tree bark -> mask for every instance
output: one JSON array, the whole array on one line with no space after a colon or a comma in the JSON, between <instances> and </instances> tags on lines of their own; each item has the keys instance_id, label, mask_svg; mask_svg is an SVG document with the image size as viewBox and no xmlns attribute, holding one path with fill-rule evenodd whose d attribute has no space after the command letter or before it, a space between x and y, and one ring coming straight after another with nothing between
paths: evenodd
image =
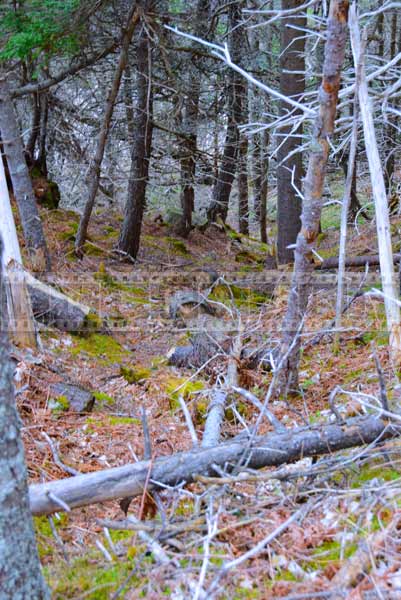
<instances>
[{"instance_id":1,"label":"tree bark","mask_svg":"<svg viewBox=\"0 0 401 600\"><path fill-rule=\"evenodd\" d=\"M120 251L135 259L139 250L143 216L146 203L146 192L151 152L151 145L153 128L152 123L152 106L153 102L151 78L151 52L150 43L145 26L142 24L137 47L137 105L135 113L135 121L136 125L131 157L131 167L129 180L127 200L125 208L124 220L122 224L118 245ZM150 3L145 1L144 11Z\"/></svg>"},{"instance_id":2,"label":"tree bark","mask_svg":"<svg viewBox=\"0 0 401 600\"><path fill-rule=\"evenodd\" d=\"M26 283L25 273L22 267L22 259L6 179L2 159L0 155L0 203L2 207L2 212L0 222L0 237L3 241L2 263L0 269L4 268L4 272L8 275L3 283L3 288L7 298L7 310L3 316L0 312L0 328L2 320L4 326L8 331L13 343L22 347L30 347L34 348L38 345L31 303Z\"/></svg>"},{"instance_id":3,"label":"tree bark","mask_svg":"<svg viewBox=\"0 0 401 600\"><path fill-rule=\"evenodd\" d=\"M399 429L391 425L383 419L371 415L364 418L353 418L342 424L332 424L309 428L303 427L258 437L248 445L246 439L237 439L209 448L199 448L150 461L146 460L119 467L42 484L34 484L30 486L30 502L31 510L34 515L50 514L66 508L57 502L58 498L71 509L78 507L123 497L140 495L149 481L156 482L171 486L194 481L197 475L216 475L214 465L229 470L240 462L252 470L293 462L305 457L331 453L344 449L365 444L399 435Z\"/></svg>"},{"instance_id":4,"label":"tree bark","mask_svg":"<svg viewBox=\"0 0 401 600\"><path fill-rule=\"evenodd\" d=\"M294 258L294 249L287 246L295 244L301 225L301 218L302 202L294 186L299 190L301 189L303 173L302 154L299 149L303 142L302 137L303 129L301 125L292 132L292 125L280 128L278 142L279 146L277 154L278 165L277 174L277 252L278 262L282 264L292 262ZM303 33L293 27L306 27L306 17L295 14L282 18L281 35L280 85L280 92L285 96L300 100L305 90L305 78L304 74L305 66L305 39ZM303 0L282 0L281 5L283 11L303 5ZM288 105L282 100L280 108L281 115L285 116L288 111ZM299 111L294 110L294 115L299 115Z\"/></svg>"},{"instance_id":5,"label":"tree bark","mask_svg":"<svg viewBox=\"0 0 401 600\"><path fill-rule=\"evenodd\" d=\"M283 321L282 331L281 354L283 363L277 379L276 393L279 394L298 390L298 371L300 344L298 335L305 313L312 282L313 264L313 250L319 232L322 203L323 189L329 152L329 139L333 132L343 63L347 38L348 0L332 0L327 25L327 36L324 55L323 78L319 92L319 109L315 120L312 138L310 145L308 167L304 185L304 197L301 222L302 226L297 238L293 276L286 314Z\"/></svg>"},{"instance_id":6,"label":"tree bark","mask_svg":"<svg viewBox=\"0 0 401 600\"><path fill-rule=\"evenodd\" d=\"M213 189L213 197L207 211L208 222L212 223L219 217L225 222L228 212L230 195L237 166L237 161L239 142L239 131L238 126L242 121L244 91L246 88L241 75L231 69L228 74L228 84L227 89L228 109L226 135L223 154L215 185ZM229 47L232 60L235 64L241 64L241 57L242 45L245 33L241 23L241 2L229 4Z\"/></svg>"},{"instance_id":7,"label":"tree bark","mask_svg":"<svg viewBox=\"0 0 401 600\"><path fill-rule=\"evenodd\" d=\"M195 178L196 168L197 134L201 73L198 68L196 62L198 59L193 55L189 65L189 71L187 83L187 88L184 92L184 96L182 116L182 131L185 136L182 143L182 155L180 159L181 197L182 217L178 229L179 234L184 238L188 236L192 228L192 214L195 209ZM204 33L209 12L209 0L198 0L196 7L194 35L200 38Z\"/></svg>"},{"instance_id":8,"label":"tree bark","mask_svg":"<svg viewBox=\"0 0 401 600\"><path fill-rule=\"evenodd\" d=\"M20 432L20 421L14 401L12 366L9 357L10 350L5 327L0 327L0 334L0 597L4 600L44 600L51 597L42 575L36 544L28 497L27 475ZM2 242L0 238L0 313L4 314L4 306L5 296L3 284L2 255Z\"/></svg>"},{"instance_id":9,"label":"tree bark","mask_svg":"<svg viewBox=\"0 0 401 600\"><path fill-rule=\"evenodd\" d=\"M0 129L3 147L21 220L30 268L35 271L44 271L50 268L50 261L42 226L28 169L25 159L23 145L7 83L4 75L0 73Z\"/></svg>"},{"instance_id":10,"label":"tree bark","mask_svg":"<svg viewBox=\"0 0 401 600\"><path fill-rule=\"evenodd\" d=\"M134 31L139 18L137 3L133 2L129 15L126 28L122 35L120 57L115 72L111 88L106 101L103 120L97 143L97 147L93 161L89 178L90 182L88 197L80 221L75 243L75 251L80 257L83 253L83 246L86 240L89 222L98 190L101 170L101 166L103 159L115 103L120 87L122 75L127 64L129 48Z\"/></svg>"}]
</instances>

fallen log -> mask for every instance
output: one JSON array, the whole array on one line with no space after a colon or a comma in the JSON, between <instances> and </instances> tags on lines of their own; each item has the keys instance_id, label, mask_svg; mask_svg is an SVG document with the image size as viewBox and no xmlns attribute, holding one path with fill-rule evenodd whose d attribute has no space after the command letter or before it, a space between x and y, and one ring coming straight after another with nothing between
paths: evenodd
<instances>
[{"instance_id":1,"label":"fallen log","mask_svg":"<svg viewBox=\"0 0 401 600\"><path fill-rule=\"evenodd\" d=\"M247 445L246 439L238 439L209 448L199 448L152 460L146 460L131 464L42 484L32 484L29 489L30 504L32 515L44 515L110 500L142 494L145 486L154 488L159 483L171 486L194 481L197 475L215 475L214 464L224 470L227 466L237 464L240 460L246 463L249 468L257 469L293 462L305 457L330 453L352 447L400 435L400 428L377 416L371 415L363 418L352 418L341 424L337 423L317 426L310 428L302 427L282 432L276 432L257 437Z\"/></svg>"},{"instance_id":2,"label":"fallen log","mask_svg":"<svg viewBox=\"0 0 401 600\"><path fill-rule=\"evenodd\" d=\"M91 322L90 315L91 309L87 306L73 300L53 287L47 285L33 277L30 273L25 272L25 278L31 300L32 308L35 319L46 324L57 328L64 331L76 332L80 332L90 328Z\"/></svg>"},{"instance_id":3,"label":"fallen log","mask_svg":"<svg viewBox=\"0 0 401 600\"><path fill-rule=\"evenodd\" d=\"M360 256L348 257L345 261L345 267L364 267L367 263L371 266L380 266L380 260L379 255L362 255ZM320 270L337 269L338 267L338 257L331 257L326 259L320 264L316 268ZM393 254L393 260L396 265L400 260L401 254Z\"/></svg>"}]
</instances>

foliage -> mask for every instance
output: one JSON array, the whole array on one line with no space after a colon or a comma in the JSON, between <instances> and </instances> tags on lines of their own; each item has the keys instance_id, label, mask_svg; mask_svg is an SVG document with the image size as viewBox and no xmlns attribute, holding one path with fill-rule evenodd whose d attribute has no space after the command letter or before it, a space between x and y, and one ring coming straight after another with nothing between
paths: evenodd
<instances>
[{"instance_id":1,"label":"foliage","mask_svg":"<svg viewBox=\"0 0 401 600\"><path fill-rule=\"evenodd\" d=\"M17 8L2 8L0 14L0 33L6 40L0 54L0 60L10 60L14 59L21 60L28 59L32 61L41 58L42 65L46 63L50 56L57 54L67 55L77 51L78 47L77 31L69 32L69 26L72 15L76 12L80 5L80 0L26 0Z\"/></svg>"}]
</instances>

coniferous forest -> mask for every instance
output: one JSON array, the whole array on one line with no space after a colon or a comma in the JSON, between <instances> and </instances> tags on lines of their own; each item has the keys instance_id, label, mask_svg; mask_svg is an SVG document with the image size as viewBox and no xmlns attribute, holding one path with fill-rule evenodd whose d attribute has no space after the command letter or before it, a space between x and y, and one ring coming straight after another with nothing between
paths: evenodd
<instances>
[{"instance_id":1,"label":"coniferous forest","mask_svg":"<svg viewBox=\"0 0 401 600\"><path fill-rule=\"evenodd\" d=\"M401 501L401 3L393 0L47 0L2 0L0 7L0 600L263 599L395 600L401 597L400 511Z\"/></svg>"}]
</instances>

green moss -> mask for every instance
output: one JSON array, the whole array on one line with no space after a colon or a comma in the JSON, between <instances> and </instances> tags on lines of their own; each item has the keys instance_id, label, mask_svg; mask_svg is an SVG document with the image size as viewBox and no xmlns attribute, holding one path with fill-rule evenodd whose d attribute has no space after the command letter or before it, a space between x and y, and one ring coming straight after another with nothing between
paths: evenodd
<instances>
[{"instance_id":1,"label":"green moss","mask_svg":"<svg viewBox=\"0 0 401 600\"><path fill-rule=\"evenodd\" d=\"M354 554L358 547L356 543L349 544L342 550L340 542L333 540L323 543L312 551L313 559L303 566L314 571L318 569L325 568L328 564L332 564L335 566L340 566L342 556L343 561L349 558Z\"/></svg>"},{"instance_id":2,"label":"green moss","mask_svg":"<svg viewBox=\"0 0 401 600\"><path fill-rule=\"evenodd\" d=\"M209 405L209 399L206 397L202 397L196 399L194 403L194 413L193 418L196 425L202 425L205 421L207 416Z\"/></svg>"},{"instance_id":3,"label":"green moss","mask_svg":"<svg viewBox=\"0 0 401 600\"><path fill-rule=\"evenodd\" d=\"M240 263L251 264L255 263L264 264L266 257L265 255L259 255L249 250L244 249L239 252L235 255L235 261Z\"/></svg>"},{"instance_id":4,"label":"green moss","mask_svg":"<svg viewBox=\"0 0 401 600\"><path fill-rule=\"evenodd\" d=\"M383 331L368 331L363 334L360 339L366 345L368 345L372 340L376 340L375 341L378 346L384 346L388 345L388 334L387 334Z\"/></svg>"},{"instance_id":5,"label":"green moss","mask_svg":"<svg viewBox=\"0 0 401 600\"><path fill-rule=\"evenodd\" d=\"M284 581L294 582L298 581L298 579L295 574L288 570L284 569L285 570L279 570L277 574L275 575L275 579L281 581L279 580Z\"/></svg>"},{"instance_id":6,"label":"green moss","mask_svg":"<svg viewBox=\"0 0 401 600\"><path fill-rule=\"evenodd\" d=\"M83 331L89 332L95 332L101 330L103 327L103 321L101 317L94 311L91 310L86 316L84 322Z\"/></svg>"},{"instance_id":7,"label":"green moss","mask_svg":"<svg viewBox=\"0 0 401 600\"><path fill-rule=\"evenodd\" d=\"M170 247L175 253L183 256L187 256L190 254L185 243L181 240L177 239L173 237L166 237L168 238L164 238L168 241Z\"/></svg>"},{"instance_id":8,"label":"green moss","mask_svg":"<svg viewBox=\"0 0 401 600\"><path fill-rule=\"evenodd\" d=\"M236 411L245 419L249 418L252 414L252 409L250 405L246 403L241 401L237 401L235 405ZM228 407L225 411L225 417L227 421L232 423L237 422L237 418L232 408Z\"/></svg>"},{"instance_id":9,"label":"green moss","mask_svg":"<svg viewBox=\"0 0 401 600\"><path fill-rule=\"evenodd\" d=\"M63 241L75 241L77 232L78 230L79 223L77 221L73 221L66 224L66 228L65 230L58 234L58 238Z\"/></svg>"},{"instance_id":10,"label":"green moss","mask_svg":"<svg viewBox=\"0 0 401 600\"><path fill-rule=\"evenodd\" d=\"M248 288L244 288L234 285L227 285L219 284L214 286L212 292L209 296L210 300L227 304L233 303L238 307L247 307L251 308L263 305L269 300L268 296L261 293L257 293Z\"/></svg>"},{"instance_id":11,"label":"green moss","mask_svg":"<svg viewBox=\"0 0 401 600\"><path fill-rule=\"evenodd\" d=\"M106 252L100 247L91 242L91 241L87 240L84 245L83 248L84 254L88 255L89 256L103 256Z\"/></svg>"},{"instance_id":12,"label":"green moss","mask_svg":"<svg viewBox=\"0 0 401 600\"><path fill-rule=\"evenodd\" d=\"M165 389L170 398L170 407L173 411L180 407L178 400L179 396L183 396L184 400L188 400L192 397L197 393L204 389L204 383L200 381L196 381L188 380L184 378L176 378L172 377L167 380Z\"/></svg>"},{"instance_id":13,"label":"green moss","mask_svg":"<svg viewBox=\"0 0 401 600\"><path fill-rule=\"evenodd\" d=\"M141 420L133 417L119 417L111 415L105 415L101 418L91 417L87 417L86 421L85 421L88 426L87 431L92 433L99 428L103 429L109 426L131 425L141 425Z\"/></svg>"},{"instance_id":14,"label":"green moss","mask_svg":"<svg viewBox=\"0 0 401 600\"><path fill-rule=\"evenodd\" d=\"M77 356L81 353L85 353L91 357L99 359L99 364L106 365L121 361L124 357L128 355L128 351L124 350L120 344L111 336L98 333L92 333L85 336L73 335L74 344L70 350L72 355Z\"/></svg>"},{"instance_id":15,"label":"green moss","mask_svg":"<svg viewBox=\"0 0 401 600\"><path fill-rule=\"evenodd\" d=\"M49 519L49 517L43 516L33 518L35 531L37 542L40 559L52 557L54 553L55 542ZM68 515L64 513L59 515L59 518L55 518L52 520L57 531L68 524Z\"/></svg>"},{"instance_id":16,"label":"green moss","mask_svg":"<svg viewBox=\"0 0 401 600\"><path fill-rule=\"evenodd\" d=\"M106 405L109 406L113 406L115 403L115 399L108 395L102 392L95 391L94 390L93 395L94 396L96 401L102 406Z\"/></svg>"},{"instance_id":17,"label":"green moss","mask_svg":"<svg viewBox=\"0 0 401 600\"><path fill-rule=\"evenodd\" d=\"M142 424L141 423L140 419L135 418L131 417L122 417L108 416L107 419L110 425L115 426L120 425L124 425L126 424L132 426L133 424L138 425Z\"/></svg>"},{"instance_id":18,"label":"green moss","mask_svg":"<svg viewBox=\"0 0 401 600\"><path fill-rule=\"evenodd\" d=\"M259 589L252 589L237 587L234 591L233 600L247 600L260 599L261 597Z\"/></svg>"},{"instance_id":19,"label":"green moss","mask_svg":"<svg viewBox=\"0 0 401 600\"><path fill-rule=\"evenodd\" d=\"M50 567L45 567L44 572L47 580L52 590L52 597L56 600L73 599L85 595L85 599L92 600L108 600L111 596L131 573L134 566L133 560L120 560L102 567L102 556L96 552L90 552L83 557L77 559L68 565L60 564ZM141 579L133 575L130 579L130 588L133 589L146 583L146 579Z\"/></svg>"},{"instance_id":20,"label":"green moss","mask_svg":"<svg viewBox=\"0 0 401 600\"><path fill-rule=\"evenodd\" d=\"M68 410L70 406L70 405L69 401L67 397L63 395L61 395L55 398L51 398L48 403L48 405L53 414L59 414Z\"/></svg>"},{"instance_id":21,"label":"green moss","mask_svg":"<svg viewBox=\"0 0 401 600\"><path fill-rule=\"evenodd\" d=\"M395 481L400 479L400 473L393 469L383 466L382 461L374 463L370 462L362 465L352 477L351 488L361 488L365 483L369 482L373 479L378 478L385 482Z\"/></svg>"},{"instance_id":22,"label":"green moss","mask_svg":"<svg viewBox=\"0 0 401 600\"><path fill-rule=\"evenodd\" d=\"M129 367L122 365L120 368L120 373L129 384L138 383L143 383L151 377L152 373L150 369L140 365L136 365Z\"/></svg>"}]
</instances>

